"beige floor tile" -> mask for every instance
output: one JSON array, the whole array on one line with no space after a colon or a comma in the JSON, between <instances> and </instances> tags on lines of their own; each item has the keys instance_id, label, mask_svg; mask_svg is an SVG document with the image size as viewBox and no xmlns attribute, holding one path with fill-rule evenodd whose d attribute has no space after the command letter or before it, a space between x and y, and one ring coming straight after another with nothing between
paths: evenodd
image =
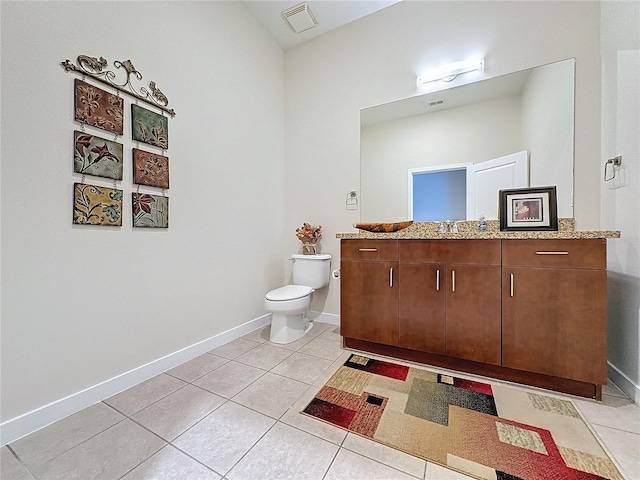
<instances>
[{"instance_id":1,"label":"beige floor tile","mask_svg":"<svg viewBox=\"0 0 640 480\"><path fill-rule=\"evenodd\" d=\"M106 480L118 479L167 444L158 437L129 419L125 419L121 422L50 461L36 468L34 472L39 480L51 480L58 479L62 480L77 479Z\"/></svg>"},{"instance_id":2,"label":"beige floor tile","mask_svg":"<svg viewBox=\"0 0 640 480\"><path fill-rule=\"evenodd\" d=\"M628 398L626 394L620 390L617 386L609 381L609 383L603 386L603 390L602 391L603 395L618 396L616 397Z\"/></svg>"},{"instance_id":3,"label":"beige floor tile","mask_svg":"<svg viewBox=\"0 0 640 480\"><path fill-rule=\"evenodd\" d=\"M426 466L426 461L416 457L355 434L349 432L342 446L347 449L371 459L392 467L416 477L422 478L424 474Z\"/></svg>"},{"instance_id":4,"label":"beige floor tile","mask_svg":"<svg viewBox=\"0 0 640 480\"><path fill-rule=\"evenodd\" d=\"M313 337L316 337L321 335L329 329L333 327L334 327L334 325L322 322L313 321L313 325L314 325L312 330L307 334Z\"/></svg>"},{"instance_id":5,"label":"beige floor tile","mask_svg":"<svg viewBox=\"0 0 640 480\"><path fill-rule=\"evenodd\" d=\"M574 403L585 419L594 425L601 425L636 434L640 434L640 407L626 398L614 396L603 395L603 401L575 399Z\"/></svg>"},{"instance_id":6,"label":"beige floor tile","mask_svg":"<svg viewBox=\"0 0 640 480\"><path fill-rule=\"evenodd\" d=\"M193 385L186 385L185 387L165 397L134 415L132 419L168 441L173 440L207 415L227 401L226 399Z\"/></svg>"},{"instance_id":7,"label":"beige floor tile","mask_svg":"<svg viewBox=\"0 0 640 480\"><path fill-rule=\"evenodd\" d=\"M178 448L222 475L226 474L274 424L276 420L232 402L227 402L204 419L175 440L173 444Z\"/></svg>"},{"instance_id":8,"label":"beige floor tile","mask_svg":"<svg viewBox=\"0 0 640 480\"><path fill-rule=\"evenodd\" d=\"M340 334L340 328L341 327L332 325L324 331L319 337L324 339L338 341L342 341L342 338Z\"/></svg>"},{"instance_id":9,"label":"beige floor tile","mask_svg":"<svg viewBox=\"0 0 640 480\"><path fill-rule=\"evenodd\" d=\"M289 357L272 369L271 371L280 375L309 384L313 384L324 371L332 365L333 361L299 353L294 353Z\"/></svg>"},{"instance_id":10,"label":"beige floor tile","mask_svg":"<svg viewBox=\"0 0 640 480\"><path fill-rule=\"evenodd\" d=\"M219 480L221 477L209 469L173 447L168 445L120 479L121 480Z\"/></svg>"},{"instance_id":11,"label":"beige floor tile","mask_svg":"<svg viewBox=\"0 0 640 480\"><path fill-rule=\"evenodd\" d=\"M262 327L251 332L241 337L243 339L261 343L268 341L270 337L270 325L265 325L267 326Z\"/></svg>"},{"instance_id":12,"label":"beige floor tile","mask_svg":"<svg viewBox=\"0 0 640 480\"><path fill-rule=\"evenodd\" d=\"M335 456L339 447L335 445L279 422L263 437L231 471L227 476L230 480L265 479L321 480Z\"/></svg>"},{"instance_id":13,"label":"beige floor tile","mask_svg":"<svg viewBox=\"0 0 640 480\"><path fill-rule=\"evenodd\" d=\"M622 474L629 480L640 479L640 435L622 431L603 426L594 425L594 429L599 438L604 444L608 454L612 456L616 466L622 470Z\"/></svg>"},{"instance_id":14,"label":"beige floor tile","mask_svg":"<svg viewBox=\"0 0 640 480\"><path fill-rule=\"evenodd\" d=\"M123 420L124 416L103 403L99 403L82 410L40 430L11 444L12 449L29 468L38 466L54 458Z\"/></svg>"},{"instance_id":15,"label":"beige floor tile","mask_svg":"<svg viewBox=\"0 0 640 480\"><path fill-rule=\"evenodd\" d=\"M172 369L165 372L170 375L190 383L228 362L228 359L207 353L199 356Z\"/></svg>"},{"instance_id":16,"label":"beige floor tile","mask_svg":"<svg viewBox=\"0 0 640 480\"><path fill-rule=\"evenodd\" d=\"M226 398L231 398L256 380L260 377L265 374L265 371L254 367L231 361L224 365L195 381L194 384L211 392Z\"/></svg>"},{"instance_id":17,"label":"beige floor tile","mask_svg":"<svg viewBox=\"0 0 640 480\"><path fill-rule=\"evenodd\" d=\"M103 401L125 415L130 416L175 391L183 387L186 383L172 376L163 373L141 383Z\"/></svg>"},{"instance_id":18,"label":"beige floor tile","mask_svg":"<svg viewBox=\"0 0 640 480\"><path fill-rule=\"evenodd\" d=\"M310 342L298 350L298 352L326 359L333 361L338 359L344 350L341 347L339 342L338 342L317 337Z\"/></svg>"},{"instance_id":19,"label":"beige floor tile","mask_svg":"<svg viewBox=\"0 0 640 480\"><path fill-rule=\"evenodd\" d=\"M8 480L34 480L34 477L29 472L23 464L22 465L10 450L5 446L0 449L0 478Z\"/></svg>"},{"instance_id":20,"label":"beige floor tile","mask_svg":"<svg viewBox=\"0 0 640 480\"><path fill-rule=\"evenodd\" d=\"M268 372L232 398L233 401L276 419L280 418L289 408L305 391L308 387L307 384Z\"/></svg>"},{"instance_id":21,"label":"beige floor tile","mask_svg":"<svg viewBox=\"0 0 640 480\"><path fill-rule=\"evenodd\" d=\"M473 478L458 472L441 466L428 461L426 469L425 480L473 480Z\"/></svg>"},{"instance_id":22,"label":"beige floor tile","mask_svg":"<svg viewBox=\"0 0 640 480\"><path fill-rule=\"evenodd\" d=\"M281 348L287 350L296 351L311 341L315 337L311 335L306 335L301 338L292 342L285 344L280 344L272 342L266 342L264 343L272 346Z\"/></svg>"},{"instance_id":23,"label":"beige floor tile","mask_svg":"<svg viewBox=\"0 0 640 480\"><path fill-rule=\"evenodd\" d=\"M270 370L292 354L292 351L280 348L267 344L262 344L255 348L236 358L235 361L265 370Z\"/></svg>"},{"instance_id":24,"label":"beige floor tile","mask_svg":"<svg viewBox=\"0 0 640 480\"><path fill-rule=\"evenodd\" d=\"M388 466L345 449L341 449L332 464L324 480L355 480L372 479L413 480L417 478Z\"/></svg>"},{"instance_id":25,"label":"beige floor tile","mask_svg":"<svg viewBox=\"0 0 640 480\"><path fill-rule=\"evenodd\" d=\"M229 359L234 359L241 355L258 346L264 342L258 342L246 339L242 337L214 349L209 352L214 355Z\"/></svg>"}]
</instances>

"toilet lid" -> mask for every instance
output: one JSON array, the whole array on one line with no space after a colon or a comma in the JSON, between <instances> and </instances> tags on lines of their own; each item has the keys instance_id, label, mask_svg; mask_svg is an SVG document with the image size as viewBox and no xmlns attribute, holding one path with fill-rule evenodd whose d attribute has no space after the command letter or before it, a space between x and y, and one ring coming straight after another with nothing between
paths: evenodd
<instances>
[{"instance_id":1,"label":"toilet lid","mask_svg":"<svg viewBox=\"0 0 640 480\"><path fill-rule=\"evenodd\" d=\"M274 290L270 291L266 294L266 299L273 301L281 301L292 300L304 297L310 294L313 290L313 288L307 286L295 285L288 285Z\"/></svg>"}]
</instances>

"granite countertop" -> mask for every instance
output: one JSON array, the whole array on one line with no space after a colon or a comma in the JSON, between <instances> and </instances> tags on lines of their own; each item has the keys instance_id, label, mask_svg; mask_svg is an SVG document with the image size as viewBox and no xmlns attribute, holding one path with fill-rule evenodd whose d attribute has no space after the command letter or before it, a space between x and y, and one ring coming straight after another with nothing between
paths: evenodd
<instances>
[{"instance_id":1,"label":"granite countertop","mask_svg":"<svg viewBox=\"0 0 640 480\"><path fill-rule=\"evenodd\" d=\"M581 239L604 238L620 238L620 231L575 231L575 220L571 218L560 218L558 231L499 231L499 220L489 220L487 230L483 232L478 232L476 221L461 221L458 225L458 233L438 233L440 222L416 222L405 229L389 233L377 233L360 230L350 233L337 233L335 238L342 239Z\"/></svg>"}]
</instances>

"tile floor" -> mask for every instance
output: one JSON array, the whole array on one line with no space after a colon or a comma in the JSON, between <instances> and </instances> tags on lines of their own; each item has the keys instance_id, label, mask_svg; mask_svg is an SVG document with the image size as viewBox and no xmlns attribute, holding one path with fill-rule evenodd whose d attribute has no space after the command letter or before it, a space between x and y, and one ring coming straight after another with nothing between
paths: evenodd
<instances>
[{"instance_id":1,"label":"tile floor","mask_svg":"<svg viewBox=\"0 0 640 480\"><path fill-rule=\"evenodd\" d=\"M0 476L2 480L42 479L185 480L205 479L252 480L291 479L300 480L463 479L467 477L304 416L298 413L350 354L341 348L338 326L317 323L309 335L289 345L278 345L268 342L268 327L253 332L86 409L2 448ZM603 403L573 399L628 480L640 479L640 409L612 386L606 386Z\"/></svg>"}]
</instances>

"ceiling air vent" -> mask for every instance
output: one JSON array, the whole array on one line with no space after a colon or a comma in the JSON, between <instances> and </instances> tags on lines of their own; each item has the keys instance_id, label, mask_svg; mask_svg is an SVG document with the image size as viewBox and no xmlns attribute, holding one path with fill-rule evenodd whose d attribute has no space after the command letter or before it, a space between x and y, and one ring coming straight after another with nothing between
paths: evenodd
<instances>
[{"instance_id":1,"label":"ceiling air vent","mask_svg":"<svg viewBox=\"0 0 640 480\"><path fill-rule=\"evenodd\" d=\"M316 26L317 22L307 3L303 3L282 12L282 14L292 28L296 33L300 33Z\"/></svg>"}]
</instances>

